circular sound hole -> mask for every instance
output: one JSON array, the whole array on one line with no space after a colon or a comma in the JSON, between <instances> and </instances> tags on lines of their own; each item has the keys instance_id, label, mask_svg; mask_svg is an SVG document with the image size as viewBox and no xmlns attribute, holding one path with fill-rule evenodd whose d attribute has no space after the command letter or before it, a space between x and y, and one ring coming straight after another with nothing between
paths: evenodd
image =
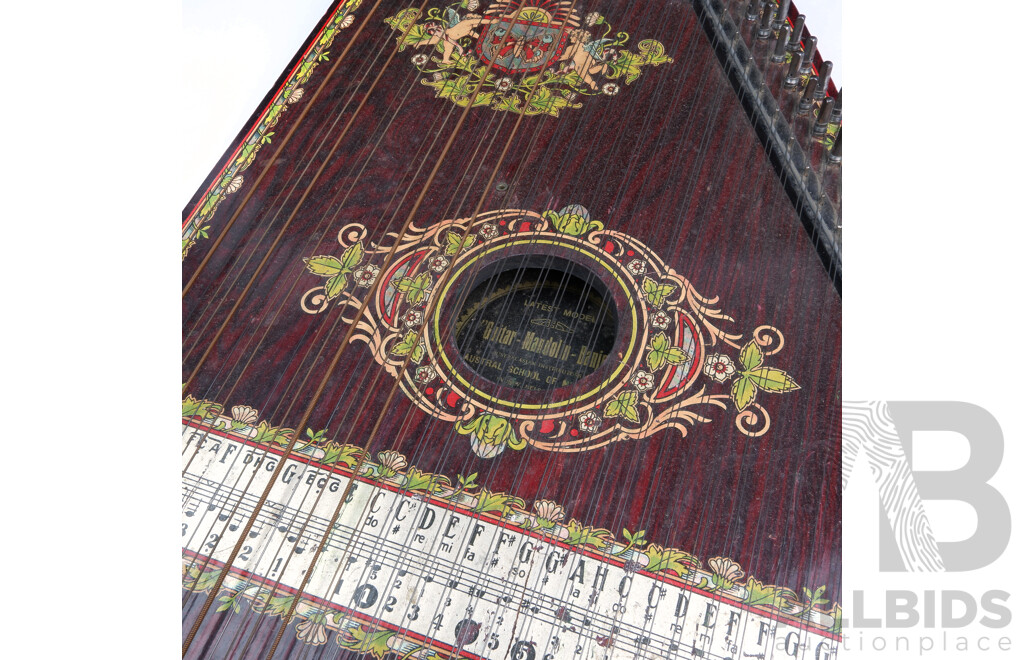
<instances>
[{"instance_id":1,"label":"circular sound hole","mask_svg":"<svg viewBox=\"0 0 1024 660\"><path fill-rule=\"evenodd\" d=\"M479 375L491 382L510 387L531 390L549 390L570 385L599 368L610 354L616 338L617 314L607 289L592 273L578 266L542 267L524 263L517 266L511 264L477 283L466 298L456 323L456 344L463 359Z\"/></svg>"}]
</instances>

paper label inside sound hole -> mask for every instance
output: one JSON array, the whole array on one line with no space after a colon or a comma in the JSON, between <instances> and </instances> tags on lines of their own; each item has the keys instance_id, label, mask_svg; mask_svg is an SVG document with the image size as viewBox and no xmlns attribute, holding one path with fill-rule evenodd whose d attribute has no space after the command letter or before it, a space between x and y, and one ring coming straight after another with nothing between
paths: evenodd
<instances>
[{"instance_id":1,"label":"paper label inside sound hole","mask_svg":"<svg viewBox=\"0 0 1024 660\"><path fill-rule=\"evenodd\" d=\"M596 370L608 357L616 338L617 316L606 288L595 278L581 277L561 270L530 267L503 271L476 285L469 294L459 315L456 327L456 342L463 358L475 372L487 380L505 386L522 389L543 390L570 385Z\"/></svg>"}]
</instances>

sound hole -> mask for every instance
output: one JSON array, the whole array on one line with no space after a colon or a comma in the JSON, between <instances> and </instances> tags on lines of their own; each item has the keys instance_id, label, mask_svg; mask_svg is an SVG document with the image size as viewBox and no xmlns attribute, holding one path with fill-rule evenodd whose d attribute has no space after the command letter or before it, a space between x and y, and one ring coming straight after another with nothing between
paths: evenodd
<instances>
[{"instance_id":1,"label":"sound hole","mask_svg":"<svg viewBox=\"0 0 1024 660\"><path fill-rule=\"evenodd\" d=\"M570 385L599 368L609 356L616 338L617 316L610 294L596 276L580 266L566 264L550 267L511 264L477 283L467 296L456 323L456 345L465 362L479 375L491 382L510 387L531 390L547 390Z\"/></svg>"}]
</instances>

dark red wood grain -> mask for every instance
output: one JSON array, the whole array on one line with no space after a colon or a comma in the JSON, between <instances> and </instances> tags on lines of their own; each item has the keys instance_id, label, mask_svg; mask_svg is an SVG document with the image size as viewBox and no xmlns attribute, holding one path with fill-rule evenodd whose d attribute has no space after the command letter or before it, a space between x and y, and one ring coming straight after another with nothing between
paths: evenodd
<instances>
[{"instance_id":1,"label":"dark red wood grain","mask_svg":"<svg viewBox=\"0 0 1024 660\"><path fill-rule=\"evenodd\" d=\"M783 395L761 394L773 422L763 438L745 438L733 423L734 412L708 408L713 423L692 426L684 439L674 430L580 454L558 454L528 449L485 460L472 455L465 437L417 409L399 392L381 413L394 379L377 366L363 343L347 347L307 425L343 442L399 451L420 469L453 476L477 472L488 489L561 502L568 516L613 531L646 529L650 541L687 550L702 558L729 556L760 580L796 589L826 585L828 598L838 598L840 587L840 399L841 303L688 2L605 2L579 11L599 10L615 28L630 33L629 47L648 37L662 42L675 62L645 71L616 96L584 97L581 110L564 110L560 117L526 117L495 180L510 186L506 192L484 187L517 117L478 107L469 113L414 219L422 227L445 218L468 216L482 195L485 209L518 208L540 211L578 202L607 227L637 236L737 321L726 328L745 335L764 323L781 329L786 345L771 361L797 379L802 389ZM394 44L394 33L380 20L412 2L385 2L197 279L183 303L183 377L188 378L320 165L327 165L194 380L188 393L230 406L247 403L280 427L297 425L346 329L335 306L317 316L299 309L300 294L323 281L307 272L302 257L341 253L335 237L342 225L360 221L379 242L405 220L461 110L426 88L409 60L415 49L398 54L371 93L369 83ZM215 236L245 195L230 195L217 212L209 232ZM183 264L184 279L189 279L213 241L199 241ZM325 155L359 101L367 102L333 156ZM300 112L292 107L274 130L281 139ZM273 150L265 146L246 176L253 181ZM208 618L229 627L246 625L212 612ZM306 85L308 93L324 79L326 62ZM340 53L349 36L343 32L331 50ZM382 413L385 419L373 439L367 437ZM190 606L183 617L189 626L196 607ZM438 138L429 156L419 154Z\"/></svg>"}]
</instances>

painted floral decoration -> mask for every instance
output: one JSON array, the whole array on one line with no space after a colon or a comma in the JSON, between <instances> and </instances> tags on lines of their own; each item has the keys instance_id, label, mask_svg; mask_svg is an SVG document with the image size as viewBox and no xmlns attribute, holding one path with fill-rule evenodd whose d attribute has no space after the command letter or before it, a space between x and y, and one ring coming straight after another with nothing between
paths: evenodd
<instances>
[{"instance_id":1,"label":"painted floral decoration","mask_svg":"<svg viewBox=\"0 0 1024 660\"><path fill-rule=\"evenodd\" d=\"M563 507L552 501L543 499L534 501L533 507L538 519L539 526L544 527L551 527L563 519L564 515Z\"/></svg>"},{"instance_id":2,"label":"painted floral decoration","mask_svg":"<svg viewBox=\"0 0 1024 660\"><path fill-rule=\"evenodd\" d=\"M296 635L299 640L306 644L317 646L325 644L328 640L328 636L326 626L326 617L322 614L317 613L311 615L307 618L296 625Z\"/></svg>"},{"instance_id":3,"label":"painted floral decoration","mask_svg":"<svg viewBox=\"0 0 1024 660\"><path fill-rule=\"evenodd\" d=\"M671 321L671 316L663 310L658 310L653 314L651 316L651 325L657 329L666 329L669 325Z\"/></svg>"},{"instance_id":4,"label":"painted floral decoration","mask_svg":"<svg viewBox=\"0 0 1024 660\"><path fill-rule=\"evenodd\" d=\"M367 287L373 284L379 273L379 268L376 266L368 264L356 270L353 274L353 278L356 286L363 287Z\"/></svg>"},{"instance_id":5,"label":"painted floral decoration","mask_svg":"<svg viewBox=\"0 0 1024 660\"><path fill-rule=\"evenodd\" d=\"M415 379L421 383L428 383L436 377L436 372L432 367L428 365L417 367L415 374Z\"/></svg>"},{"instance_id":6,"label":"painted floral decoration","mask_svg":"<svg viewBox=\"0 0 1024 660\"><path fill-rule=\"evenodd\" d=\"M707 564L713 573L713 581L716 586L723 589L729 589L733 587L735 583L743 578L744 572L738 563L730 559L723 557L715 557L708 560Z\"/></svg>"},{"instance_id":7,"label":"painted floral decoration","mask_svg":"<svg viewBox=\"0 0 1024 660\"><path fill-rule=\"evenodd\" d=\"M498 227L492 224L484 224L479 229L478 233L482 240L489 240L497 236L499 232Z\"/></svg>"},{"instance_id":8,"label":"painted floral decoration","mask_svg":"<svg viewBox=\"0 0 1024 660\"><path fill-rule=\"evenodd\" d=\"M378 452L377 456L379 461L379 474L384 477L390 477L405 469L408 463L405 457L397 451L389 450Z\"/></svg>"},{"instance_id":9,"label":"painted floral decoration","mask_svg":"<svg viewBox=\"0 0 1024 660\"><path fill-rule=\"evenodd\" d=\"M491 458L503 452L507 446L515 450L520 450L526 447L526 441L518 437L510 420L506 418L488 413L484 413L475 417L467 423L457 422L455 427L457 432L463 435L470 435L470 441L473 452L482 458Z\"/></svg>"},{"instance_id":10,"label":"painted floral decoration","mask_svg":"<svg viewBox=\"0 0 1024 660\"><path fill-rule=\"evenodd\" d=\"M654 375L641 369L638 369L629 381L638 391L643 392L652 388L654 384Z\"/></svg>"},{"instance_id":11,"label":"painted floral decoration","mask_svg":"<svg viewBox=\"0 0 1024 660\"><path fill-rule=\"evenodd\" d=\"M441 255L434 255L428 259L427 265L430 270L440 273L444 271L448 266L450 262L447 258Z\"/></svg>"},{"instance_id":12,"label":"painted floral decoration","mask_svg":"<svg viewBox=\"0 0 1024 660\"><path fill-rule=\"evenodd\" d=\"M593 410L589 410L579 415L578 424L580 430L586 433L593 433L600 427L601 419Z\"/></svg>"},{"instance_id":13,"label":"painted floral decoration","mask_svg":"<svg viewBox=\"0 0 1024 660\"><path fill-rule=\"evenodd\" d=\"M728 356L717 353L708 356L705 361L704 372L705 374L720 383L724 382L736 372L736 367Z\"/></svg>"},{"instance_id":14,"label":"painted floral decoration","mask_svg":"<svg viewBox=\"0 0 1024 660\"><path fill-rule=\"evenodd\" d=\"M635 276L643 275L646 271L646 265L643 260L639 259L633 259L628 263L626 267L629 272Z\"/></svg>"},{"instance_id":15,"label":"painted floral decoration","mask_svg":"<svg viewBox=\"0 0 1024 660\"><path fill-rule=\"evenodd\" d=\"M241 426L254 426L258 420L258 411L250 406L242 405L237 405L232 407L231 411L233 423L237 423Z\"/></svg>"}]
</instances>

